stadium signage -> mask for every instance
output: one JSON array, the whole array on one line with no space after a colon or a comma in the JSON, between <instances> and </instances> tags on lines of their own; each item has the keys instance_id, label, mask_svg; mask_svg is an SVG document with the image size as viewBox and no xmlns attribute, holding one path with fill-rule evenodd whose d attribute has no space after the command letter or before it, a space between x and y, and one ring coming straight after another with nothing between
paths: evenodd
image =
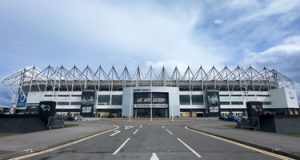
<instances>
[{"instance_id":1,"label":"stadium signage","mask_svg":"<svg viewBox=\"0 0 300 160\"><path fill-rule=\"evenodd\" d=\"M151 104L134 104L134 107L137 108L151 108ZM152 104L152 108L168 108L168 104Z\"/></svg>"},{"instance_id":2,"label":"stadium signage","mask_svg":"<svg viewBox=\"0 0 300 160\"><path fill-rule=\"evenodd\" d=\"M206 94L207 106L209 114L210 113L218 113L220 109L219 93L218 91L207 91Z\"/></svg>"},{"instance_id":3,"label":"stadium signage","mask_svg":"<svg viewBox=\"0 0 300 160\"><path fill-rule=\"evenodd\" d=\"M153 92L145 92L141 93L134 93L134 107L139 108L151 108L149 107L158 108L168 108L169 103L168 94L169 93Z\"/></svg>"},{"instance_id":4,"label":"stadium signage","mask_svg":"<svg viewBox=\"0 0 300 160\"><path fill-rule=\"evenodd\" d=\"M93 116L94 115L94 111L95 91L91 90L84 90L86 91L82 91L81 109L80 111L82 116L85 117Z\"/></svg>"},{"instance_id":5,"label":"stadium signage","mask_svg":"<svg viewBox=\"0 0 300 160\"><path fill-rule=\"evenodd\" d=\"M25 108L26 107L27 99L27 93L21 92L18 97L17 103L16 107L19 108Z\"/></svg>"}]
</instances>

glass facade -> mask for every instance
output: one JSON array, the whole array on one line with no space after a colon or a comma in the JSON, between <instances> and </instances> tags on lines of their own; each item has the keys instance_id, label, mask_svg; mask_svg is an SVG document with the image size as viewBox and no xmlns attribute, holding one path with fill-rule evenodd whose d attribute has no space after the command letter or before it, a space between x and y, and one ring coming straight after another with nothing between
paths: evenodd
<instances>
[{"instance_id":1,"label":"glass facade","mask_svg":"<svg viewBox=\"0 0 300 160\"><path fill-rule=\"evenodd\" d=\"M241 101L232 101L231 104L234 105L243 105L243 102Z\"/></svg>"},{"instance_id":2,"label":"glass facade","mask_svg":"<svg viewBox=\"0 0 300 160\"><path fill-rule=\"evenodd\" d=\"M204 104L203 95L191 95L193 96L187 95L180 95L180 105L191 105L189 104L196 105L202 105Z\"/></svg>"},{"instance_id":3,"label":"glass facade","mask_svg":"<svg viewBox=\"0 0 300 160\"><path fill-rule=\"evenodd\" d=\"M180 105L190 105L190 95L180 95Z\"/></svg>"},{"instance_id":4,"label":"glass facade","mask_svg":"<svg viewBox=\"0 0 300 160\"><path fill-rule=\"evenodd\" d=\"M221 101L220 104L223 105L230 105L230 102L228 101Z\"/></svg>"},{"instance_id":5,"label":"glass facade","mask_svg":"<svg viewBox=\"0 0 300 160\"><path fill-rule=\"evenodd\" d=\"M71 102L71 105L81 105L81 102Z\"/></svg>"},{"instance_id":6,"label":"glass facade","mask_svg":"<svg viewBox=\"0 0 300 160\"><path fill-rule=\"evenodd\" d=\"M122 95L112 95L112 105L122 105Z\"/></svg>"},{"instance_id":7,"label":"glass facade","mask_svg":"<svg viewBox=\"0 0 300 160\"><path fill-rule=\"evenodd\" d=\"M69 105L69 102L57 102L57 105Z\"/></svg>"},{"instance_id":8,"label":"glass facade","mask_svg":"<svg viewBox=\"0 0 300 160\"><path fill-rule=\"evenodd\" d=\"M204 104L203 99L203 95L192 95L192 105L203 105Z\"/></svg>"},{"instance_id":9,"label":"glass facade","mask_svg":"<svg viewBox=\"0 0 300 160\"><path fill-rule=\"evenodd\" d=\"M99 95L98 98L98 105L110 105L110 95Z\"/></svg>"}]
</instances>

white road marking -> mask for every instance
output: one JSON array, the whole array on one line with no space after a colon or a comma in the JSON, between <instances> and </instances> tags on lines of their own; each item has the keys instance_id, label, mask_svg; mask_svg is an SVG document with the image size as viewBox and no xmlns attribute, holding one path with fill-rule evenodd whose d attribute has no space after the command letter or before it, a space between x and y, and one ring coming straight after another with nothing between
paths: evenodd
<instances>
[{"instance_id":1,"label":"white road marking","mask_svg":"<svg viewBox=\"0 0 300 160\"><path fill-rule=\"evenodd\" d=\"M136 129L133 133L135 135L139 130L140 129Z\"/></svg>"},{"instance_id":2,"label":"white road marking","mask_svg":"<svg viewBox=\"0 0 300 160\"><path fill-rule=\"evenodd\" d=\"M27 149L25 150L24 151L24 152L28 152L32 153L33 151L33 149Z\"/></svg>"},{"instance_id":3,"label":"white road marking","mask_svg":"<svg viewBox=\"0 0 300 160\"><path fill-rule=\"evenodd\" d=\"M126 144L130 139L131 138L127 138L123 143L113 154L114 155L116 155Z\"/></svg>"},{"instance_id":4,"label":"white road marking","mask_svg":"<svg viewBox=\"0 0 300 160\"><path fill-rule=\"evenodd\" d=\"M135 127L136 126L130 125L126 125L125 128L125 130L127 130Z\"/></svg>"},{"instance_id":5,"label":"white road marking","mask_svg":"<svg viewBox=\"0 0 300 160\"><path fill-rule=\"evenodd\" d=\"M170 130L166 129L166 130L170 135L174 135L173 134Z\"/></svg>"},{"instance_id":6,"label":"white road marking","mask_svg":"<svg viewBox=\"0 0 300 160\"><path fill-rule=\"evenodd\" d=\"M142 125L141 124L139 128L142 128L144 126Z\"/></svg>"},{"instance_id":7,"label":"white road marking","mask_svg":"<svg viewBox=\"0 0 300 160\"><path fill-rule=\"evenodd\" d=\"M180 142L193 153L199 158L202 158L200 154L199 154L193 149L180 139L178 138L176 139Z\"/></svg>"},{"instance_id":8,"label":"white road marking","mask_svg":"<svg viewBox=\"0 0 300 160\"><path fill-rule=\"evenodd\" d=\"M115 132L109 135L109 136L113 136L121 132L119 131L121 130L115 130L117 131L113 131Z\"/></svg>"},{"instance_id":9,"label":"white road marking","mask_svg":"<svg viewBox=\"0 0 300 160\"><path fill-rule=\"evenodd\" d=\"M10 159L11 160L19 160L28 158L39 155L47 153L54 151L70 146L84 141L95 137L106 133L109 132L110 132L119 128L118 126L113 129L112 129L102 132L86 137L78 140L76 140L72 142L67 143L62 145L51 148L37 152L21 156Z\"/></svg>"},{"instance_id":10,"label":"white road marking","mask_svg":"<svg viewBox=\"0 0 300 160\"><path fill-rule=\"evenodd\" d=\"M151 160L159 160L158 155L157 157L156 153L152 153L152 155L150 159Z\"/></svg>"},{"instance_id":11,"label":"white road marking","mask_svg":"<svg viewBox=\"0 0 300 160\"><path fill-rule=\"evenodd\" d=\"M191 131L196 132L209 137L222 141L232 144L248 149L254 151L267 155L273 157L283 160L295 160L292 158L288 157L274 153L266 151L256 148L246 145L233 141L223 138L216 136L210 134L195 130L191 129L186 126L185 127L186 129Z\"/></svg>"},{"instance_id":12,"label":"white road marking","mask_svg":"<svg viewBox=\"0 0 300 160\"><path fill-rule=\"evenodd\" d=\"M164 128L166 127L162 125L161 127Z\"/></svg>"}]
</instances>

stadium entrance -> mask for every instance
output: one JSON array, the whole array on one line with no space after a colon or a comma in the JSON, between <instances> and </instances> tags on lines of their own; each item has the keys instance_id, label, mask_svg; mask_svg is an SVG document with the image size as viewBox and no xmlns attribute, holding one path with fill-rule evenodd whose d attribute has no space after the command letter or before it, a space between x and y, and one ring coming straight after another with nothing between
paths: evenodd
<instances>
[{"instance_id":1,"label":"stadium entrance","mask_svg":"<svg viewBox=\"0 0 300 160\"><path fill-rule=\"evenodd\" d=\"M169 116L169 110L165 108L152 108L152 117L155 118L168 118ZM150 118L151 110L150 108L140 108L138 109L134 109L134 117L137 118Z\"/></svg>"},{"instance_id":2,"label":"stadium entrance","mask_svg":"<svg viewBox=\"0 0 300 160\"><path fill-rule=\"evenodd\" d=\"M134 110L133 116L137 118L150 118L152 112L152 117L155 118L165 118L169 117L169 102L168 93L162 92L137 92L139 93L134 93Z\"/></svg>"}]
</instances>

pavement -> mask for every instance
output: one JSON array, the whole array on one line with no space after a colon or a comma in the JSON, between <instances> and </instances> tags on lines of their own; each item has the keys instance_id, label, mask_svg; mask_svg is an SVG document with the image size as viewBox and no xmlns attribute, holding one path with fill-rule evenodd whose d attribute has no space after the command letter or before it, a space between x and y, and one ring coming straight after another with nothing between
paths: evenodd
<instances>
[{"instance_id":1,"label":"pavement","mask_svg":"<svg viewBox=\"0 0 300 160\"><path fill-rule=\"evenodd\" d=\"M59 129L49 130L24 134L17 134L9 136L7 135L0 137L0 159L4 159L8 157L11 157L28 153L41 150L71 141L82 138L83 137L114 128L114 126L106 122L102 123L99 120L97 123L90 121L92 122L82 122L79 126L75 127L71 127Z\"/></svg>"},{"instance_id":2,"label":"pavement","mask_svg":"<svg viewBox=\"0 0 300 160\"><path fill-rule=\"evenodd\" d=\"M34 155L30 154L26 157L21 157L21 159L34 159L38 160L65 159L98 159L117 160L115 159L146 160L202 159L217 160L229 159L233 160L238 159L248 160L257 159L265 160L274 159L287 159L271 152L283 154L299 160L300 146L300 138L289 136L263 132L238 129L230 127L235 124L230 122L220 121L216 118L201 118L199 119L176 119L172 121L168 119L153 119L153 122L148 119L134 119L130 120L124 119L93 119L86 121L80 122L80 126L26 134L0 137L0 144L5 144L0 146L0 159L7 155L18 155L15 153L29 153L32 151L45 149L43 152L38 152ZM77 141L79 139L100 132L104 133L88 139ZM234 141L229 141L204 134L209 133L230 139ZM47 149L62 144L66 144L73 141L75 143L54 149ZM115 130L104 132L103 131L115 128L114 124L119 127ZM255 146L253 150L247 146ZM235 141L240 142L241 144L236 144ZM263 151L268 150L272 152ZM194 131L197 130L202 132Z\"/></svg>"},{"instance_id":3,"label":"pavement","mask_svg":"<svg viewBox=\"0 0 300 160\"><path fill-rule=\"evenodd\" d=\"M227 127L236 124L232 122L221 121L213 118L209 119L199 119L196 124L194 123L188 127L208 133L229 139L249 145L253 146L273 152L293 157L300 160L300 137L295 137L287 135L272 133L242 129L232 128L234 127Z\"/></svg>"}]
</instances>

